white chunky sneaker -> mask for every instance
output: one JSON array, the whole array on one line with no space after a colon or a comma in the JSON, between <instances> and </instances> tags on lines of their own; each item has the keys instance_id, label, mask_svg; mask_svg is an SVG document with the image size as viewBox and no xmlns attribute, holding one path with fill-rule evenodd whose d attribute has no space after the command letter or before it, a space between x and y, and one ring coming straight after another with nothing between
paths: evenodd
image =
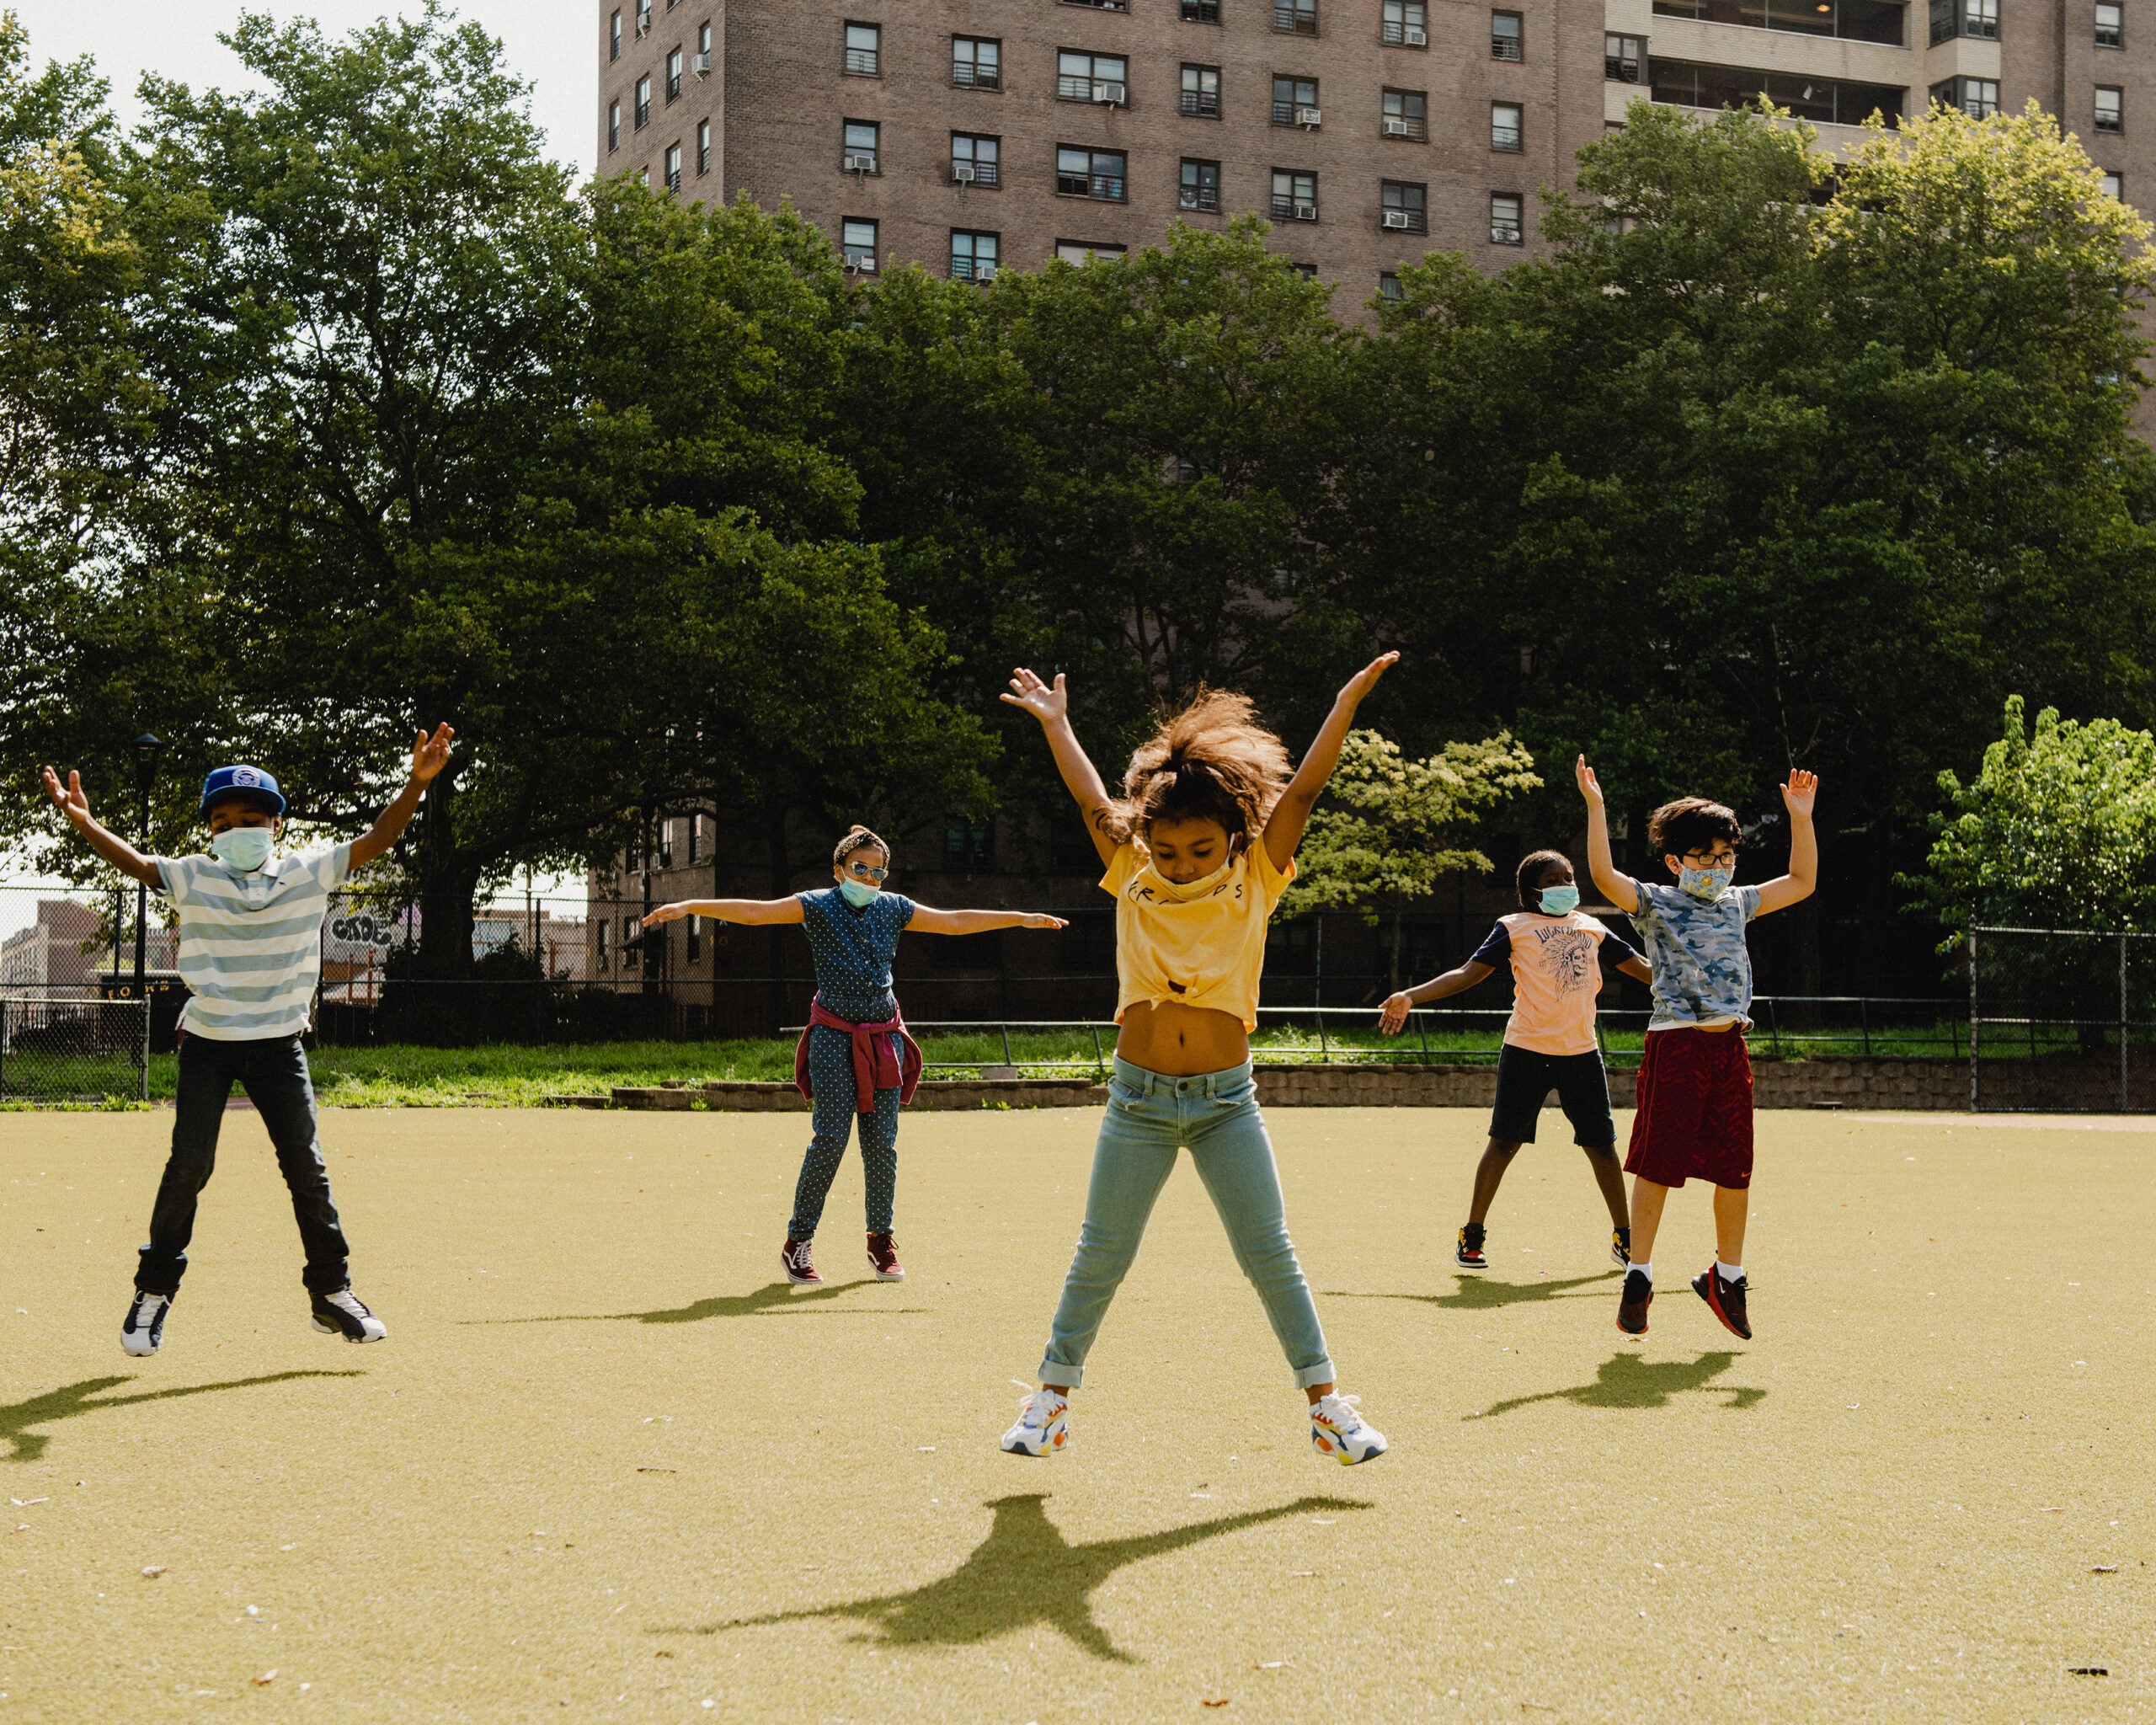
<instances>
[{"instance_id":1,"label":"white chunky sneaker","mask_svg":"<svg viewBox=\"0 0 2156 1725\"><path fill-rule=\"evenodd\" d=\"M1309 1408L1312 1439L1319 1455L1338 1461L1343 1466L1353 1466L1385 1454L1388 1446L1385 1436L1364 1421L1358 1410L1359 1397L1327 1393Z\"/></svg>"},{"instance_id":2,"label":"white chunky sneaker","mask_svg":"<svg viewBox=\"0 0 2156 1725\"><path fill-rule=\"evenodd\" d=\"M1070 1442L1067 1400L1062 1394L1043 1388L1031 1392L1021 1403L1020 1419L1003 1436L1001 1445L1006 1452L1038 1456L1059 1450Z\"/></svg>"},{"instance_id":3,"label":"white chunky sneaker","mask_svg":"<svg viewBox=\"0 0 2156 1725\"><path fill-rule=\"evenodd\" d=\"M386 1325L355 1296L350 1286L328 1295L316 1294L312 1297L312 1326L317 1331L328 1334L340 1334L350 1343L375 1342L386 1338Z\"/></svg>"},{"instance_id":4,"label":"white chunky sneaker","mask_svg":"<svg viewBox=\"0 0 2156 1725\"><path fill-rule=\"evenodd\" d=\"M172 1302L172 1295L136 1290L124 1322L122 1337L124 1351L130 1356L141 1357L157 1354L161 1347L163 1323Z\"/></svg>"}]
</instances>

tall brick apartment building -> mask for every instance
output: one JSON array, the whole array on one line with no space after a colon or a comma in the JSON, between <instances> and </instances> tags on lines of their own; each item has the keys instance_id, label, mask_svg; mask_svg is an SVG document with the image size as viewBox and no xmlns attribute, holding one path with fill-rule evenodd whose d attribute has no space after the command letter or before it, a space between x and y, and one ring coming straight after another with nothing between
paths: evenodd
<instances>
[{"instance_id":1,"label":"tall brick apartment building","mask_svg":"<svg viewBox=\"0 0 2156 1725\"><path fill-rule=\"evenodd\" d=\"M1456 248L1494 269L1533 248L1535 190L1570 180L1574 153L1640 97L1710 110L1764 91L1844 147L1865 114L1916 112L1935 93L1978 115L2035 99L2076 131L2129 199L2156 185L2156 16L2123 0L1513 0L1495 6L1450 0L600 0L600 171L639 172L694 199L788 197L865 271L910 261L963 277L1145 244L1177 217L1205 227L1251 211L1273 221L1275 248L1342 288L1342 310L1381 291L1401 259Z\"/></svg>"}]
</instances>

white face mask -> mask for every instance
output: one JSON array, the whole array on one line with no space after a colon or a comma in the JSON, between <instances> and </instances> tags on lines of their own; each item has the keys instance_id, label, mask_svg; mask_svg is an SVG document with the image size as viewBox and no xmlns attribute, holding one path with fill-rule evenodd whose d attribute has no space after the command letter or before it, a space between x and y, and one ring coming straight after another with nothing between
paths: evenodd
<instances>
[{"instance_id":1,"label":"white face mask","mask_svg":"<svg viewBox=\"0 0 2156 1725\"><path fill-rule=\"evenodd\" d=\"M1171 881L1161 873L1149 856L1145 871L1159 895L1175 902L1190 902L1206 896L1216 890L1225 881L1235 865L1237 855L1232 848L1228 859L1211 873L1190 882L1180 883Z\"/></svg>"},{"instance_id":2,"label":"white face mask","mask_svg":"<svg viewBox=\"0 0 2156 1725\"><path fill-rule=\"evenodd\" d=\"M211 853L241 873L251 873L260 869L270 858L275 838L269 827L232 827L213 836L211 841Z\"/></svg>"}]
</instances>

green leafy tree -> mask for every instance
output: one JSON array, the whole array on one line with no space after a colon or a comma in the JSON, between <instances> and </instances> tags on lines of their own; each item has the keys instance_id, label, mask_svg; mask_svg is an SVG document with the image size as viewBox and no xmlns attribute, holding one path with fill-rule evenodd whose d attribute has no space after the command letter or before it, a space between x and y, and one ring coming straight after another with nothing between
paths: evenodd
<instances>
[{"instance_id":1,"label":"green leafy tree","mask_svg":"<svg viewBox=\"0 0 2156 1725\"><path fill-rule=\"evenodd\" d=\"M1542 785L1529 753L1505 732L1476 742L1454 741L1426 759L1406 758L1398 745L1372 729L1350 731L1324 800L1312 816L1298 860L1299 873L1283 898L1278 914L1285 918L1328 909L1357 910L1370 927L1389 921L1391 987L1401 987L1404 917L1412 905L1430 896L1443 877L1462 871L1489 873L1492 859L1470 842L1476 827L1492 807Z\"/></svg>"}]
</instances>

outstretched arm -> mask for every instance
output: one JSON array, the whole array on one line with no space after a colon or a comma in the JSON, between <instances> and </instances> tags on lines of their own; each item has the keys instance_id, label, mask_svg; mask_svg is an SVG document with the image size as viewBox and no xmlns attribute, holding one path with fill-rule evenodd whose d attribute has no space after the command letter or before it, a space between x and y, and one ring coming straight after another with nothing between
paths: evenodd
<instances>
[{"instance_id":1,"label":"outstretched arm","mask_svg":"<svg viewBox=\"0 0 2156 1725\"><path fill-rule=\"evenodd\" d=\"M1588 851L1590 875L1598 889L1616 909L1630 913L1637 911L1640 899L1634 881L1616 868L1611 852L1604 797L1594 772L1582 753L1576 764L1576 780L1588 806Z\"/></svg>"},{"instance_id":2,"label":"outstretched arm","mask_svg":"<svg viewBox=\"0 0 2156 1725\"><path fill-rule=\"evenodd\" d=\"M350 867L355 871L386 853L394 845L408 824L424 788L445 768L454 730L446 723L439 726L431 736L423 730L415 737L409 774L397 798L385 808L368 830L351 844Z\"/></svg>"},{"instance_id":3,"label":"outstretched arm","mask_svg":"<svg viewBox=\"0 0 2156 1725\"><path fill-rule=\"evenodd\" d=\"M695 915L731 923L750 926L796 924L804 921L805 911L798 896L776 900L710 899L671 902L657 907L641 920L643 927L652 927Z\"/></svg>"},{"instance_id":4,"label":"outstretched arm","mask_svg":"<svg viewBox=\"0 0 2156 1725\"><path fill-rule=\"evenodd\" d=\"M92 850L122 873L149 886L162 889L164 883L154 861L103 827L92 814L80 782L79 772L71 769L64 788L53 768L48 766L41 770L45 791Z\"/></svg>"},{"instance_id":5,"label":"outstretched arm","mask_svg":"<svg viewBox=\"0 0 2156 1725\"><path fill-rule=\"evenodd\" d=\"M1081 810L1090 836L1103 865L1112 862L1120 846L1110 832L1116 811L1100 775L1080 745L1070 721L1065 676L1059 671L1052 685L1043 681L1034 671L1021 667L1013 671L1010 692L999 698L1034 715L1041 723L1063 781Z\"/></svg>"},{"instance_id":6,"label":"outstretched arm","mask_svg":"<svg viewBox=\"0 0 2156 1725\"><path fill-rule=\"evenodd\" d=\"M1454 969L1427 982L1393 994L1384 1003L1379 1028L1384 1035L1397 1034L1404 1026L1409 1012L1413 1007L1460 993L1477 985L1492 975L1494 967L1471 959Z\"/></svg>"},{"instance_id":7,"label":"outstretched arm","mask_svg":"<svg viewBox=\"0 0 2156 1725\"><path fill-rule=\"evenodd\" d=\"M1808 771L1793 770L1780 791L1791 825L1790 866L1787 874L1760 885L1758 914L1762 915L1794 905L1812 895L1817 887L1817 848L1812 816L1817 782L1817 776Z\"/></svg>"},{"instance_id":8,"label":"outstretched arm","mask_svg":"<svg viewBox=\"0 0 2156 1725\"><path fill-rule=\"evenodd\" d=\"M1649 986L1654 982L1652 971L1644 960L1636 955L1630 955L1620 961L1615 967L1620 973Z\"/></svg>"},{"instance_id":9,"label":"outstretched arm","mask_svg":"<svg viewBox=\"0 0 2156 1725\"><path fill-rule=\"evenodd\" d=\"M1383 654L1356 675L1338 693L1332 708L1268 820L1263 839L1276 870L1284 873L1300 843L1314 806L1332 773L1358 706L1386 670L1397 662L1400 654L1396 651Z\"/></svg>"},{"instance_id":10,"label":"outstretched arm","mask_svg":"<svg viewBox=\"0 0 2156 1725\"><path fill-rule=\"evenodd\" d=\"M936 934L962 935L1012 927L1043 930L1059 929L1068 926L1066 920L1045 913L981 910L941 911L917 904L907 926L907 931Z\"/></svg>"}]
</instances>

